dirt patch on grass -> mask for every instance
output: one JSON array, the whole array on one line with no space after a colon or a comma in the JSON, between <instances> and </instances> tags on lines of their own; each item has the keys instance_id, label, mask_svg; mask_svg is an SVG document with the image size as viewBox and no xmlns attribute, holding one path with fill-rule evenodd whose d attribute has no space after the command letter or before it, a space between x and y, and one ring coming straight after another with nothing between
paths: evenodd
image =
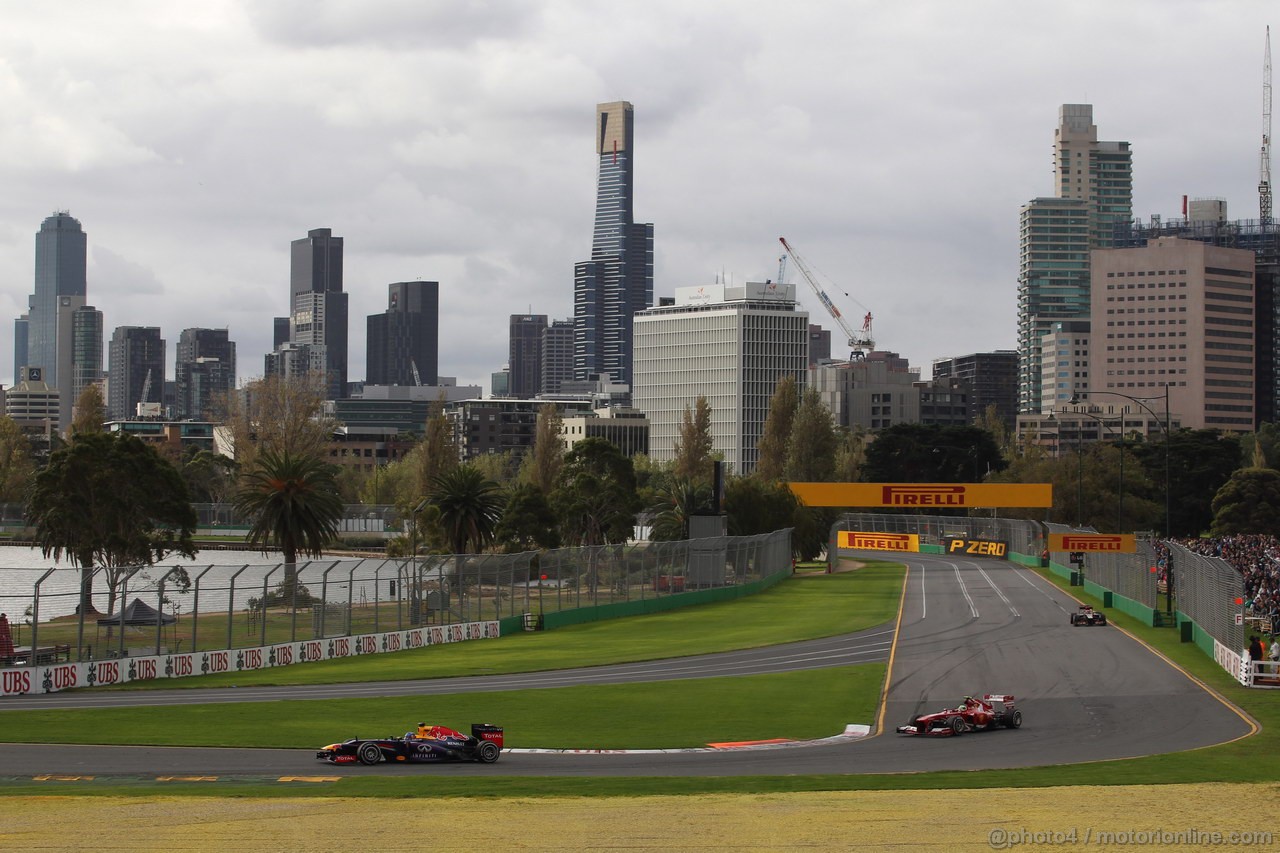
<instances>
[{"instance_id":1,"label":"dirt patch on grass","mask_svg":"<svg viewBox=\"0 0 1280 853\"><path fill-rule=\"evenodd\" d=\"M836 850L897 848L917 850L1065 849L1116 844L1174 849L1200 849L1215 844L1273 850L1280 833L1268 841L1258 833L1274 832L1273 806L1280 784L1184 785L658 797L511 799L290 799L7 797L0 801L0 848L18 850L222 851L239 849L304 851L519 850ZM1255 833L1247 839L1230 833Z\"/></svg>"}]
</instances>

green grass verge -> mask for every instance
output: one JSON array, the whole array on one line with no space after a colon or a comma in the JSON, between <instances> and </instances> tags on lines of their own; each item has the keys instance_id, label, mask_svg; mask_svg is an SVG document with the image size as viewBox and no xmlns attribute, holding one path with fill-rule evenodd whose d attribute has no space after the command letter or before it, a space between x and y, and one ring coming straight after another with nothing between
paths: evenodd
<instances>
[{"instance_id":1,"label":"green grass verge","mask_svg":"<svg viewBox=\"0 0 1280 853\"><path fill-rule=\"evenodd\" d=\"M371 655L255 671L130 683L112 689L160 689L367 682L525 672L659 659L759 647L837 635L883 624L897 615L904 568L893 563L872 563L855 572L796 576L754 596L624 619L595 622L543 632L522 632L494 640L441 645L384 655Z\"/></svg>"},{"instance_id":2,"label":"green grass verge","mask_svg":"<svg viewBox=\"0 0 1280 853\"><path fill-rule=\"evenodd\" d=\"M368 699L285 701L185 706L12 712L4 715L3 740L38 743L56 731L60 743L314 748L353 736L378 737L401 734L421 721L443 723L467 731L471 722L491 722L505 726L507 746L557 748L672 748L702 746L709 743L780 738L811 739L839 734L847 724L872 722L887 667L883 664L863 664L777 674L514 691Z\"/></svg>"}]
</instances>

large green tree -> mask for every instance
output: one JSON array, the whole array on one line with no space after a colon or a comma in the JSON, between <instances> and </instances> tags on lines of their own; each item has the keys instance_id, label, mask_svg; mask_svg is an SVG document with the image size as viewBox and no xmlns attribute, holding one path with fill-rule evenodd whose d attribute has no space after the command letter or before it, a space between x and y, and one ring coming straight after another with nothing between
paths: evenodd
<instances>
[{"instance_id":1,"label":"large green tree","mask_svg":"<svg viewBox=\"0 0 1280 853\"><path fill-rule=\"evenodd\" d=\"M454 554L478 553L491 542L501 514L504 499L500 487L472 464L462 464L436 475L431 485L430 500L438 509L440 520L448 542Z\"/></svg>"},{"instance_id":2,"label":"large green tree","mask_svg":"<svg viewBox=\"0 0 1280 853\"><path fill-rule=\"evenodd\" d=\"M1200 430L1182 429L1173 432L1168 445L1168 498L1170 533L1175 536L1199 536L1211 526L1215 515L1212 505L1213 496L1242 464L1241 442L1239 436L1206 429ZM1159 494L1154 497L1159 500L1163 498L1166 474L1165 440L1159 434L1151 440L1128 443Z\"/></svg>"},{"instance_id":3,"label":"large green tree","mask_svg":"<svg viewBox=\"0 0 1280 853\"><path fill-rule=\"evenodd\" d=\"M561 524L562 538L567 544L590 546L624 542L632 536L639 503L632 461L610 442L601 438L591 437L578 442L566 455L551 502Z\"/></svg>"},{"instance_id":4,"label":"large green tree","mask_svg":"<svg viewBox=\"0 0 1280 853\"><path fill-rule=\"evenodd\" d=\"M70 443L52 453L47 466L35 477L27 508L30 523L35 529L37 542L44 555L60 561L65 554L81 571L81 611L90 613L94 572L104 569L109 593L109 611L113 613L119 584L127 568L152 565L172 552L194 558L193 534L197 523L187 488L178 471L151 446L130 435L88 432L75 435Z\"/></svg>"},{"instance_id":5,"label":"large green tree","mask_svg":"<svg viewBox=\"0 0 1280 853\"><path fill-rule=\"evenodd\" d=\"M795 482L832 482L835 467L835 459L838 441L832 414L815 388L807 388L802 396L796 411L787 445L785 472L786 479Z\"/></svg>"},{"instance_id":6,"label":"large green tree","mask_svg":"<svg viewBox=\"0 0 1280 853\"><path fill-rule=\"evenodd\" d=\"M500 520L494 532L494 539L504 550L510 553L531 550L538 548L549 549L559 547L560 542L557 519L545 494L532 483L516 483L510 487Z\"/></svg>"},{"instance_id":7,"label":"large green tree","mask_svg":"<svg viewBox=\"0 0 1280 853\"><path fill-rule=\"evenodd\" d=\"M999 472L1007 463L990 432L976 426L952 426L912 423L900 423L880 431L868 448L864 473L868 482L935 482L956 483L979 482L986 478L988 472Z\"/></svg>"},{"instance_id":8,"label":"large green tree","mask_svg":"<svg viewBox=\"0 0 1280 853\"><path fill-rule=\"evenodd\" d=\"M257 453L253 468L244 474L235 501L236 511L250 523L247 542L266 551L272 546L282 551L286 575L278 591L291 604L297 600L297 559L299 555L320 557L325 546L336 538L344 510L336 481L338 469L314 455L299 455L268 448Z\"/></svg>"},{"instance_id":9,"label":"large green tree","mask_svg":"<svg viewBox=\"0 0 1280 853\"><path fill-rule=\"evenodd\" d=\"M1213 497L1212 504L1214 515L1211 533L1215 536L1242 534L1274 533L1280 526L1280 471L1269 468L1244 468L1235 472Z\"/></svg>"},{"instance_id":10,"label":"large green tree","mask_svg":"<svg viewBox=\"0 0 1280 853\"><path fill-rule=\"evenodd\" d=\"M797 408L799 403L795 376L788 374L779 378L770 400L761 438L758 444L759 455L754 474L768 480L782 479L786 471L787 449Z\"/></svg>"}]
</instances>

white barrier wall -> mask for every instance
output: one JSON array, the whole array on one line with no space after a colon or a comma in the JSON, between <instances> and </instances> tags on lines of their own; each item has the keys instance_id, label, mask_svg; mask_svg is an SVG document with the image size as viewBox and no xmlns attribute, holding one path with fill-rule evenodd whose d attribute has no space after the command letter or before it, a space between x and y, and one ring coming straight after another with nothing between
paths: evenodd
<instances>
[{"instance_id":1,"label":"white barrier wall","mask_svg":"<svg viewBox=\"0 0 1280 853\"><path fill-rule=\"evenodd\" d=\"M228 672L242 672L323 660L393 652L447 643L500 637L499 621L487 621L417 628L409 630L293 642L268 646L57 664L0 670L0 696L48 693L74 688L103 686L130 682Z\"/></svg>"}]
</instances>

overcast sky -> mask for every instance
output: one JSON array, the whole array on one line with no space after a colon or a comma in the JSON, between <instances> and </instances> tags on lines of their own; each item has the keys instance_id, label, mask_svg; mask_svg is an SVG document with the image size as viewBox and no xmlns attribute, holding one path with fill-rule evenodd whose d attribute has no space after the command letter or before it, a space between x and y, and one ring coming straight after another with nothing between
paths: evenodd
<instances>
[{"instance_id":1,"label":"overcast sky","mask_svg":"<svg viewBox=\"0 0 1280 853\"><path fill-rule=\"evenodd\" d=\"M1012 2L669 0L623 3L516 0L241 0L5 2L0 39L0 376L11 375L13 323L33 289L34 235L46 215L68 209L89 235L88 301L104 312L107 339L118 325L159 325L169 345L169 370L182 328L227 327L238 344L240 381L260 375L275 316L287 314L289 243L322 226L345 238L345 284L350 296L350 378L365 376L365 316L385 310L388 282L421 278L441 283L440 373L483 386L507 361L507 321L512 312L572 316L572 264L589 257L595 194L594 121L597 102L628 99L635 106L636 217L655 229L655 296L680 286L776 278L782 235L824 276L835 303L851 318L872 310L878 348L900 352L928 377L933 358L1015 347L1018 206L1052 191L1052 139L1060 103L1092 103L1101 138L1133 143L1136 217L1178 215L1182 196L1227 198L1230 217L1257 219L1264 35L1274 4L1257 0ZM814 322L836 328L801 281L797 289Z\"/></svg>"}]
</instances>

